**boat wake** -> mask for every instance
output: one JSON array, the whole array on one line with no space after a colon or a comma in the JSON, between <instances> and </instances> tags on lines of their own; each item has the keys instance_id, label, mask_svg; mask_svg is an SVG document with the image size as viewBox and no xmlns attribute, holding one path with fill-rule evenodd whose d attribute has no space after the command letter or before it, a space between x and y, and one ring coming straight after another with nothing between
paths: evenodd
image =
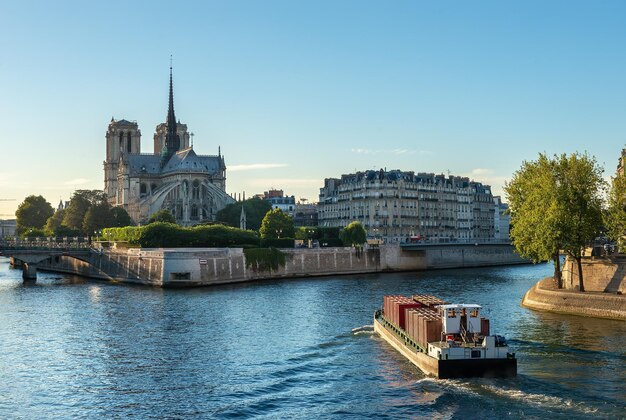
<instances>
[{"instance_id":1,"label":"boat wake","mask_svg":"<svg viewBox=\"0 0 626 420\"><path fill-rule=\"evenodd\" d=\"M374 326L372 325L365 325L351 330L353 335L370 335L374 334Z\"/></svg>"},{"instance_id":2,"label":"boat wake","mask_svg":"<svg viewBox=\"0 0 626 420\"><path fill-rule=\"evenodd\" d=\"M532 405L542 408L562 410L572 409L584 414L593 414L597 412L597 409L589 407L582 403L577 403L570 399L542 394L526 392L519 389L508 389L491 385L484 385L484 389L498 396Z\"/></svg>"}]
</instances>

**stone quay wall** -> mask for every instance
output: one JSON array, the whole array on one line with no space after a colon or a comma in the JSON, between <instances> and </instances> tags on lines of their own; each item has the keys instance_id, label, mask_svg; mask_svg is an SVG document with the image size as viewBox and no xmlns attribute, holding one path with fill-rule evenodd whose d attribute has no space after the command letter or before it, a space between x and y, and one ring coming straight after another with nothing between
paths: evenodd
<instances>
[{"instance_id":1,"label":"stone quay wall","mask_svg":"<svg viewBox=\"0 0 626 420\"><path fill-rule=\"evenodd\" d=\"M586 292L582 293L569 289L556 289L551 277L540 281L531 288L525 295L522 301L522 306L537 310L574 315L613 319L626 321L626 296L622 295L594 292Z\"/></svg>"},{"instance_id":2,"label":"stone quay wall","mask_svg":"<svg viewBox=\"0 0 626 420\"><path fill-rule=\"evenodd\" d=\"M79 275L92 278L165 287L201 286L279 278L403 271L413 271L430 269L472 267L527 263L515 254L512 247L507 245L458 245L434 246L416 250L403 250L399 245L389 245L358 251L352 248L281 249L285 256L285 266L273 271L262 271L246 266L244 250L237 248L126 249L93 251L85 261L62 255L38 264L38 269Z\"/></svg>"},{"instance_id":3,"label":"stone quay wall","mask_svg":"<svg viewBox=\"0 0 626 420\"><path fill-rule=\"evenodd\" d=\"M586 292L596 292L617 293L626 294L626 256L618 255L603 257L583 257L582 262L584 288ZM578 267L576 261L568 257L565 262L562 271L563 287L568 290L578 290L579 286L579 282Z\"/></svg>"}]
</instances>

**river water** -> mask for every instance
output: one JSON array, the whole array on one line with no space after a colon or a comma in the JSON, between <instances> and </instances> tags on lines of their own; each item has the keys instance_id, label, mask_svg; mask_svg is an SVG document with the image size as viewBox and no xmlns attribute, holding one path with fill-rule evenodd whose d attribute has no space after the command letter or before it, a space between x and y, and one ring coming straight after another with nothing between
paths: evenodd
<instances>
[{"instance_id":1,"label":"river water","mask_svg":"<svg viewBox=\"0 0 626 420\"><path fill-rule=\"evenodd\" d=\"M20 271L9 268L7 259L0 258L0 418L192 418L424 418L626 418L626 323L536 312L519 307L524 292L536 281L552 273L549 265L447 270L413 273L366 275L275 281L183 290L171 290L111 284L51 273L40 273L36 285L23 285ZM483 304L483 312L491 321L491 331L505 335L518 358L518 378L510 379L435 380L427 377L372 332L372 316L386 294L410 294L419 292L434 294L452 302Z\"/></svg>"}]
</instances>

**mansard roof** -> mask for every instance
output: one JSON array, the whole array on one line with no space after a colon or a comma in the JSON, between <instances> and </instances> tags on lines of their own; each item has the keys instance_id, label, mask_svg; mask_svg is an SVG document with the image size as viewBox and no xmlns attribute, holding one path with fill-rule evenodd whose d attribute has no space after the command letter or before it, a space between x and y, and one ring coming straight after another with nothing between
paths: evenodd
<instances>
[{"instance_id":1,"label":"mansard roof","mask_svg":"<svg viewBox=\"0 0 626 420\"><path fill-rule=\"evenodd\" d=\"M164 166L162 172L167 173L179 171L187 171L202 172L215 173L219 172L221 160L218 156L198 156L191 147L179 151L174 154Z\"/></svg>"}]
</instances>

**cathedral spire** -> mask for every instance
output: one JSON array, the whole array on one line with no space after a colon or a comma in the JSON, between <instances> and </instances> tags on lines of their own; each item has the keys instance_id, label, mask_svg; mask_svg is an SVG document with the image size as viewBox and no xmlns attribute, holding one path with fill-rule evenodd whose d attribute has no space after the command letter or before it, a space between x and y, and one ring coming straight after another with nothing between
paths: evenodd
<instances>
[{"instance_id":1,"label":"cathedral spire","mask_svg":"<svg viewBox=\"0 0 626 420\"><path fill-rule=\"evenodd\" d=\"M180 149L180 139L177 133L177 122L174 111L173 92L173 82L171 56L170 58L170 71L169 94L169 100L167 120L167 132L165 142L164 153L162 155L162 164L164 165L169 158Z\"/></svg>"}]
</instances>

